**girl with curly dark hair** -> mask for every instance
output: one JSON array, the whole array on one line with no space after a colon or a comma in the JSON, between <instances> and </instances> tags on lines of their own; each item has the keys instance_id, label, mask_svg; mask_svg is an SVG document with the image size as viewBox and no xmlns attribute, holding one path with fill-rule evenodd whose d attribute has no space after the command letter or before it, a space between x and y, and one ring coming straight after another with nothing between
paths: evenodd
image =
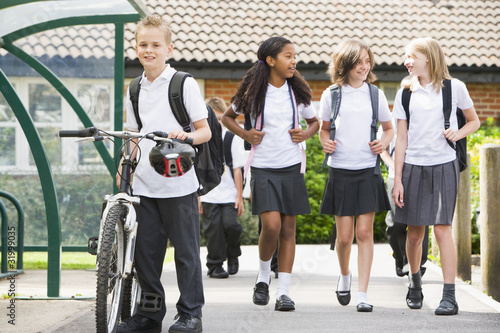
<instances>
[{"instance_id":1,"label":"girl with curly dark hair","mask_svg":"<svg viewBox=\"0 0 500 333\"><path fill-rule=\"evenodd\" d=\"M247 73L238 87L236 95L231 99L232 104L223 115L222 121L228 129L252 145L248 164L251 168L252 213L261 216L262 228L259 239L259 248L260 266L253 295L253 303L259 305L267 305L269 301L270 267L271 261L277 242L279 243L278 260L279 269L276 296L275 311L289 311L295 309L295 304L288 295L288 291L295 254L295 237L296 215L311 213L304 180L305 162L304 141L313 136L320 128L315 109L311 103L312 96L310 87L296 69L295 48L290 40L280 37L272 37L262 43L257 51L258 61ZM248 115L252 123L252 128L247 130L239 126L235 119L242 114ZM306 129L301 128L299 118L304 118L307 125Z\"/></svg>"}]
</instances>

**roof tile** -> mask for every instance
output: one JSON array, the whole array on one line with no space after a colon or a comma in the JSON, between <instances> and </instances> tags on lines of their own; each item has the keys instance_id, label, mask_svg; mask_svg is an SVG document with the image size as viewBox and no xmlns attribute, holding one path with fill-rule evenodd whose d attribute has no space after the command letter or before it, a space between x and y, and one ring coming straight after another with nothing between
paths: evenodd
<instances>
[{"instance_id":1,"label":"roof tile","mask_svg":"<svg viewBox=\"0 0 500 333\"><path fill-rule=\"evenodd\" d=\"M330 55L336 44L346 38L355 38L364 40L370 44L376 56L376 64L401 65L405 44L412 39L421 36L430 36L437 39L446 51L450 65L465 66L500 66L500 7L497 0L422 0L417 2L412 0L339 0L334 2L330 0L249 0L245 1L171 0L142 0L151 11L171 21L174 49L173 60L182 61L254 62L256 58L257 47L267 37L277 35L288 37L296 44L300 54L300 61L315 64L329 62ZM65 27L43 32L16 42L23 50L36 56L50 55L112 58L114 45L114 25L106 25ZM125 58L135 60L134 39L135 23L126 23L125 28Z\"/></svg>"}]
</instances>

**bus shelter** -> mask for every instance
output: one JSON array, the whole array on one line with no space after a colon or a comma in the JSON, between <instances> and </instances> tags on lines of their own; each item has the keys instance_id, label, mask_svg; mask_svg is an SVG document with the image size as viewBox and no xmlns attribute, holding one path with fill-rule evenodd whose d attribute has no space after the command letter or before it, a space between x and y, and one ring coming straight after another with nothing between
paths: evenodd
<instances>
[{"instance_id":1,"label":"bus shelter","mask_svg":"<svg viewBox=\"0 0 500 333\"><path fill-rule=\"evenodd\" d=\"M15 42L34 34L58 28L79 25L113 24L115 29L114 86L114 130L122 130L123 124L124 55L124 25L129 22L135 22L149 13L147 9L139 0L68 0L64 1L42 0L37 1L19 0L5 0L0 3L0 47L24 63L36 72L54 88L71 107L85 128L93 126L93 122L77 99L56 74L38 59L17 47ZM61 219L56 190L48 156L36 127L32 118L5 72L6 68L0 68L0 91L15 115L28 142L41 183L47 221L47 249L48 255L47 278L47 298L60 298L61 249ZM110 173L113 173L113 162L109 152L101 141L94 144Z\"/></svg>"}]
</instances>

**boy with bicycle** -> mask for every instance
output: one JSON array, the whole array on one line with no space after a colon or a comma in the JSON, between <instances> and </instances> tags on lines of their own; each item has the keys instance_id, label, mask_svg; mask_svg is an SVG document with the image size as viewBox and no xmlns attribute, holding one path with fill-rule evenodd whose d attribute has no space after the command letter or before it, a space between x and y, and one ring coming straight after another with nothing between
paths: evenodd
<instances>
[{"instance_id":1,"label":"boy with bicycle","mask_svg":"<svg viewBox=\"0 0 500 333\"><path fill-rule=\"evenodd\" d=\"M160 280L168 239L175 248L175 262L180 296L176 305L177 309L176 322L170 327L169 332L202 332L201 318L204 301L200 255L200 232L197 195L198 181L193 168L180 177L166 177L156 172L151 166L147 157L155 143L150 140L142 140L134 151L133 158L143 156L138 160L133 183L134 193L140 197L137 239L135 254L135 265L141 287L143 292L141 306L136 314L119 325L118 332L161 332L162 321L166 313L165 293ZM154 131L163 131L169 133L169 137L183 140L191 137L196 145L210 140L211 134L207 121L207 110L196 81L192 78L187 78L184 84L184 104L191 121L191 132L187 133L182 130L182 126L176 121L168 101L168 87L175 70L165 61L172 55L171 32L169 25L156 14L144 18L139 22L135 36L136 44L136 55L145 69L140 82L139 107L139 121L135 118L129 90L127 94L127 129L145 134ZM121 169L116 176L119 185Z\"/></svg>"}]
</instances>

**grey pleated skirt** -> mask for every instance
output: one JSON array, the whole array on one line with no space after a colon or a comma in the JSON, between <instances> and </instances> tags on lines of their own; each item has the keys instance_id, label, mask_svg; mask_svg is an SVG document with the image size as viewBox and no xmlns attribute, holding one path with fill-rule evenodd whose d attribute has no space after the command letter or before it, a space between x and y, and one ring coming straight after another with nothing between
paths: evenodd
<instances>
[{"instance_id":1,"label":"grey pleated skirt","mask_svg":"<svg viewBox=\"0 0 500 333\"><path fill-rule=\"evenodd\" d=\"M252 214L256 215L268 211L275 211L292 216L306 214L310 214L310 209L307 190L305 184L304 175L300 173L300 164L278 169L262 168L251 167L251 182L250 180L252 199Z\"/></svg>"},{"instance_id":2,"label":"grey pleated skirt","mask_svg":"<svg viewBox=\"0 0 500 333\"><path fill-rule=\"evenodd\" d=\"M419 166L404 163L402 177L402 181L404 189L404 205L403 209L396 207L394 221L409 225L423 226L440 224L441 225L451 225L455 207L458 188L459 170L458 163L456 160L448 163L432 166Z\"/></svg>"},{"instance_id":3,"label":"grey pleated skirt","mask_svg":"<svg viewBox=\"0 0 500 333\"><path fill-rule=\"evenodd\" d=\"M324 192L320 210L321 214L329 214L339 216L356 216L371 212L377 212L386 211L391 209L390 204L384 182L380 173L376 175L373 168L357 170L336 169L330 167L330 174Z\"/></svg>"}]
</instances>

